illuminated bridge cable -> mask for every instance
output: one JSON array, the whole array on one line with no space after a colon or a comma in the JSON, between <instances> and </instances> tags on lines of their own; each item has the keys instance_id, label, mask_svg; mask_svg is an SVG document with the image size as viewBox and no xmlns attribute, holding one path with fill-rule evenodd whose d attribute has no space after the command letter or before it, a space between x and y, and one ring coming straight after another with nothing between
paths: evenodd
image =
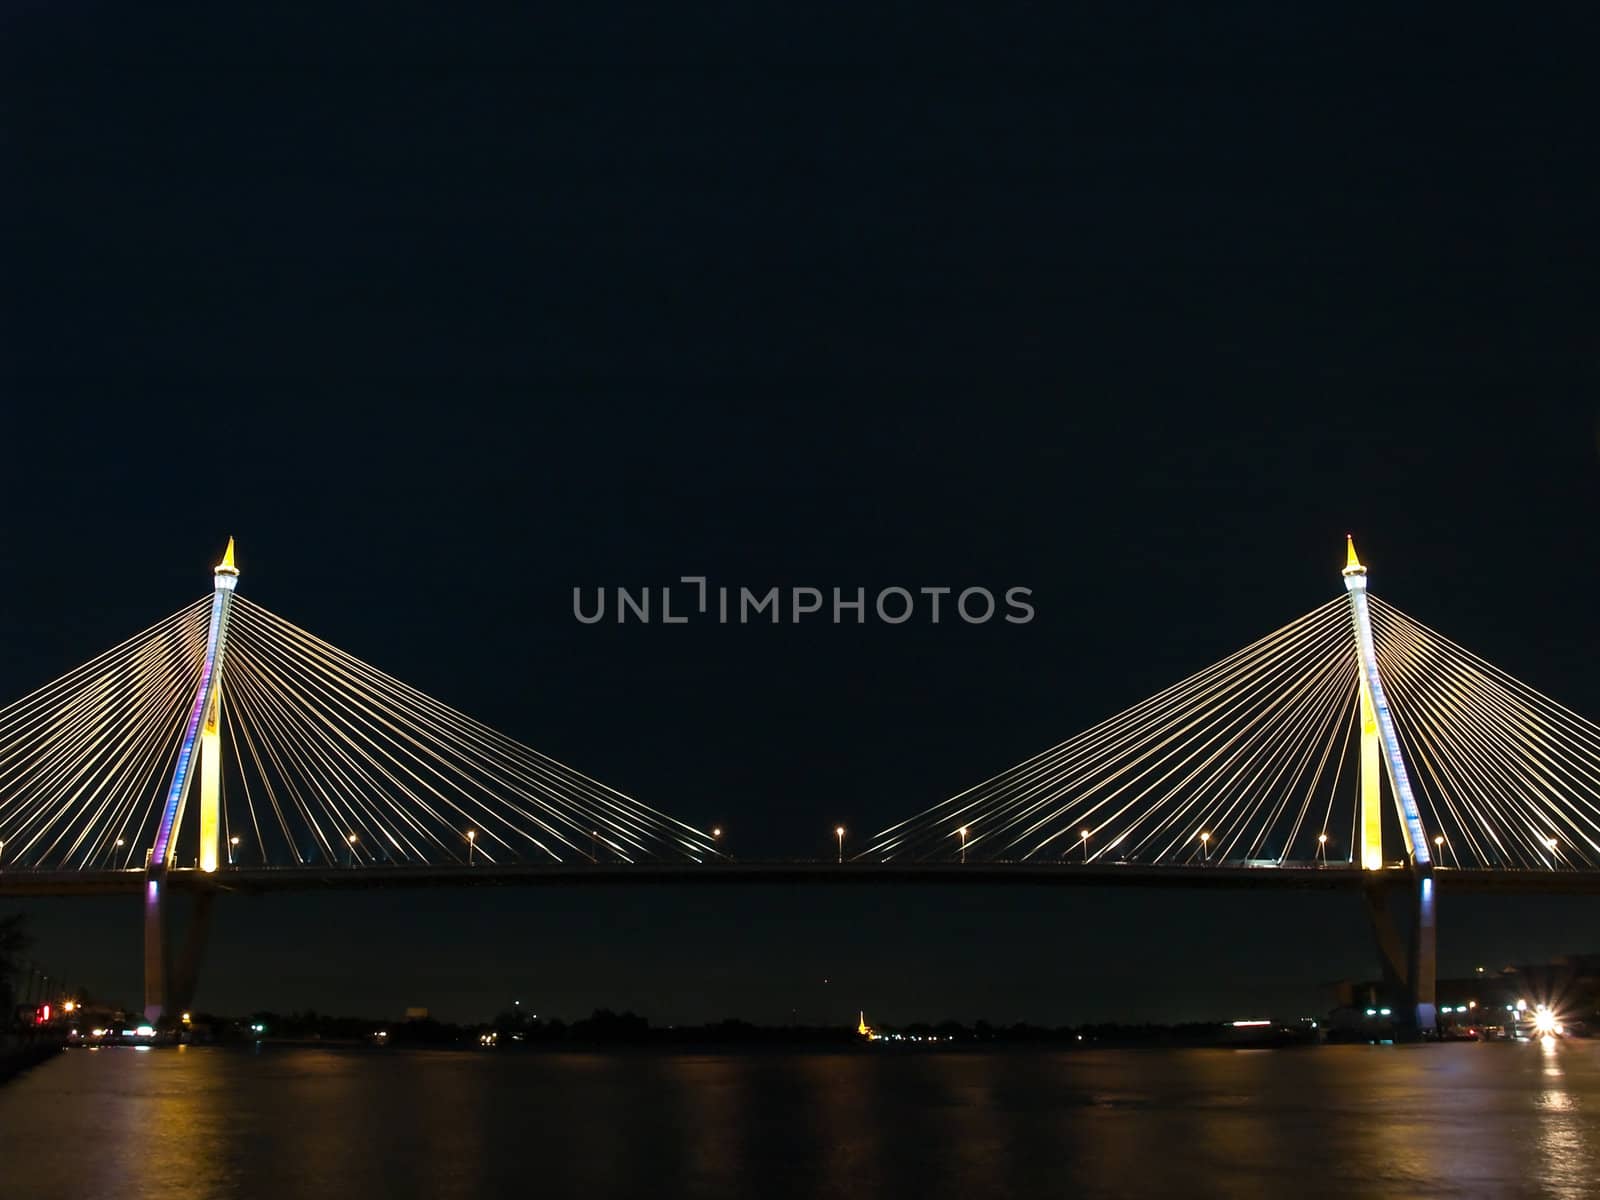
<instances>
[{"instance_id":1,"label":"illuminated bridge cable","mask_svg":"<svg viewBox=\"0 0 1600 1200\"><path fill-rule=\"evenodd\" d=\"M1305 776L1339 759L1327 747L1346 709L1340 680L1354 681L1354 659L1333 654L1349 637L1346 609L1334 600L1201 672L880 836L862 857L925 860L948 856L951 828L968 827L968 851L996 859L1183 860L1238 846L1281 857L1288 849L1288 830L1304 826L1310 800L1274 804L1262 785ZM1211 832L1216 844L1203 846L1196 835Z\"/></svg>"},{"instance_id":2,"label":"illuminated bridge cable","mask_svg":"<svg viewBox=\"0 0 1600 1200\"><path fill-rule=\"evenodd\" d=\"M625 862L679 859L693 862L715 854L708 836L494 730L238 596L236 600L223 684L224 723L234 748L224 800L230 826L248 831L250 861L322 864L583 862L596 857Z\"/></svg>"},{"instance_id":3,"label":"illuminated bridge cable","mask_svg":"<svg viewBox=\"0 0 1600 1200\"><path fill-rule=\"evenodd\" d=\"M1220 862L1266 866L1355 861L1359 832L1359 666L1343 599L1330 602L1156 695L879 834L858 858L875 861L951 860L964 842L965 860L1172 864ZM1432 853L1444 868L1600 869L1600 727L1372 596L1373 645Z\"/></svg>"},{"instance_id":4,"label":"illuminated bridge cable","mask_svg":"<svg viewBox=\"0 0 1600 1200\"><path fill-rule=\"evenodd\" d=\"M197 647L204 634L206 602L196 602L0 710L0 832L7 867L41 866L71 868L141 865L150 809L162 792L176 744L172 728L199 678Z\"/></svg>"},{"instance_id":5,"label":"illuminated bridge cable","mask_svg":"<svg viewBox=\"0 0 1600 1200\"><path fill-rule=\"evenodd\" d=\"M1199 719L1218 698L1254 685L1270 645L1295 649L1306 644L1308 622L1295 623L1258 644L1013 769L954 798L941 807L958 822L981 810L986 814L985 827L977 831L978 839L993 839L1000 828L994 818L1006 817L1005 829L1012 830L1018 819L1035 818L1047 812L1063 791L1089 779L1134 773L1158 754L1167 739ZM905 841L907 831L897 827L882 836L896 843Z\"/></svg>"},{"instance_id":6,"label":"illuminated bridge cable","mask_svg":"<svg viewBox=\"0 0 1600 1200\"><path fill-rule=\"evenodd\" d=\"M1600 866L1600 727L1388 605L1374 604L1375 626L1395 682L1397 720L1423 769L1420 790L1446 862L1464 866L1592 869Z\"/></svg>"},{"instance_id":7,"label":"illuminated bridge cable","mask_svg":"<svg viewBox=\"0 0 1600 1200\"><path fill-rule=\"evenodd\" d=\"M226 861L248 866L309 867L406 864L698 861L717 856L709 836L528 747L236 595L221 676L221 815ZM207 596L0 710L0 837L4 869L141 868L157 833L202 670L211 602ZM178 831L176 865L193 866L199 856L192 827Z\"/></svg>"},{"instance_id":8,"label":"illuminated bridge cable","mask_svg":"<svg viewBox=\"0 0 1600 1200\"><path fill-rule=\"evenodd\" d=\"M430 721L447 730L449 737L481 752L491 765L499 767L506 786L516 789L520 781L555 786L558 800L594 804L626 827L636 828L654 821L667 821L681 836L704 837L688 827L663 816L486 727L343 654L323 644L309 643L309 660L336 677L352 696L373 699L385 715L383 721L392 735L404 736L406 729L428 731Z\"/></svg>"}]
</instances>

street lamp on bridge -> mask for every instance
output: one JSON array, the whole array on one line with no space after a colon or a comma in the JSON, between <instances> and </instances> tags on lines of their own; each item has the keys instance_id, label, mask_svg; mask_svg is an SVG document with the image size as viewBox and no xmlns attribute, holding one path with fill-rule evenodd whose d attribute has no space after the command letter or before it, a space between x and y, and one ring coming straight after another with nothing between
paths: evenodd
<instances>
[{"instance_id":1,"label":"street lamp on bridge","mask_svg":"<svg viewBox=\"0 0 1600 1200\"><path fill-rule=\"evenodd\" d=\"M1087 864L1089 858L1088 843L1091 833L1090 829L1085 828L1080 830L1080 842L1083 854L1082 861Z\"/></svg>"},{"instance_id":2,"label":"street lamp on bridge","mask_svg":"<svg viewBox=\"0 0 1600 1200\"><path fill-rule=\"evenodd\" d=\"M228 862L230 866L235 865L237 847L239 846L241 838L236 835L229 838Z\"/></svg>"},{"instance_id":3,"label":"street lamp on bridge","mask_svg":"<svg viewBox=\"0 0 1600 1200\"><path fill-rule=\"evenodd\" d=\"M349 864L352 868L354 865L355 849L359 839L355 833L350 833L347 838L347 842L349 847Z\"/></svg>"},{"instance_id":4,"label":"street lamp on bridge","mask_svg":"<svg viewBox=\"0 0 1600 1200\"><path fill-rule=\"evenodd\" d=\"M970 829L966 826L962 826L957 832L960 838L960 861L964 864L966 860L967 837Z\"/></svg>"},{"instance_id":5,"label":"street lamp on bridge","mask_svg":"<svg viewBox=\"0 0 1600 1200\"><path fill-rule=\"evenodd\" d=\"M469 866L474 865L476 830L468 830L466 836L469 846Z\"/></svg>"},{"instance_id":6,"label":"street lamp on bridge","mask_svg":"<svg viewBox=\"0 0 1600 1200\"><path fill-rule=\"evenodd\" d=\"M1203 857L1203 861L1209 862L1209 842L1211 835L1209 832L1201 832L1198 839L1202 842Z\"/></svg>"},{"instance_id":7,"label":"street lamp on bridge","mask_svg":"<svg viewBox=\"0 0 1600 1200\"><path fill-rule=\"evenodd\" d=\"M838 861L842 866L842 850L843 838L846 832L843 826L839 824L834 831L838 840Z\"/></svg>"},{"instance_id":8,"label":"street lamp on bridge","mask_svg":"<svg viewBox=\"0 0 1600 1200\"><path fill-rule=\"evenodd\" d=\"M1327 862L1326 853L1326 845L1328 840L1328 836L1325 832L1318 835L1318 855L1324 867Z\"/></svg>"}]
</instances>

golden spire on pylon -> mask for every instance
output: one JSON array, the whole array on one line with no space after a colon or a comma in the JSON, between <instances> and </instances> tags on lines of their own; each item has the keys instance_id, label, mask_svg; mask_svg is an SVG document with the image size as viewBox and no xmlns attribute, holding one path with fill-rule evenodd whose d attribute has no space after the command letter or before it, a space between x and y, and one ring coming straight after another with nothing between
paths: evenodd
<instances>
[{"instance_id":1,"label":"golden spire on pylon","mask_svg":"<svg viewBox=\"0 0 1600 1200\"><path fill-rule=\"evenodd\" d=\"M1360 561L1353 544L1353 536L1347 533L1347 563L1340 574L1346 577L1361 575L1366 575L1367 569Z\"/></svg>"},{"instance_id":2,"label":"golden spire on pylon","mask_svg":"<svg viewBox=\"0 0 1600 1200\"><path fill-rule=\"evenodd\" d=\"M239 576L239 571L235 564L234 555L234 539L230 536L222 561L214 569L214 573L220 575Z\"/></svg>"}]
</instances>

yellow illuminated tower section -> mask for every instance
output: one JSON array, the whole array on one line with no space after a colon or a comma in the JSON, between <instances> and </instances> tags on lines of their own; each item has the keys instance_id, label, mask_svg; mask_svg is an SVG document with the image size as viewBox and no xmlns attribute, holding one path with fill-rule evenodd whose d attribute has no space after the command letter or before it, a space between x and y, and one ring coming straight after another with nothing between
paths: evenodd
<instances>
[{"instance_id":1,"label":"yellow illuminated tower section","mask_svg":"<svg viewBox=\"0 0 1600 1200\"><path fill-rule=\"evenodd\" d=\"M1361 865L1368 870L1381 869L1384 862L1381 839L1380 766L1386 771L1393 794L1410 863L1427 869L1432 865L1428 844L1399 743L1398 735L1384 692L1375 653L1367 594L1367 570L1356 554L1352 539L1347 535L1347 562L1342 572L1349 596L1358 660L1362 727L1361 740Z\"/></svg>"},{"instance_id":2,"label":"yellow illuminated tower section","mask_svg":"<svg viewBox=\"0 0 1600 1200\"><path fill-rule=\"evenodd\" d=\"M1359 760L1360 820L1359 862L1364 870L1380 870L1383 866L1381 791L1382 755L1376 711L1370 682L1366 670L1359 671L1360 748ZM1347 562L1342 573L1352 600L1352 614L1355 621L1358 650L1363 621L1354 611L1356 594L1361 593L1364 607L1367 569L1360 561L1353 544L1353 537L1347 535Z\"/></svg>"},{"instance_id":3,"label":"yellow illuminated tower section","mask_svg":"<svg viewBox=\"0 0 1600 1200\"><path fill-rule=\"evenodd\" d=\"M222 836L221 821L221 740L222 696L221 647L219 645L213 683L201 730L200 773L199 870L212 873L218 869ZM239 573L234 561L234 542L230 537L223 559L213 570L219 590L231 591Z\"/></svg>"}]
</instances>

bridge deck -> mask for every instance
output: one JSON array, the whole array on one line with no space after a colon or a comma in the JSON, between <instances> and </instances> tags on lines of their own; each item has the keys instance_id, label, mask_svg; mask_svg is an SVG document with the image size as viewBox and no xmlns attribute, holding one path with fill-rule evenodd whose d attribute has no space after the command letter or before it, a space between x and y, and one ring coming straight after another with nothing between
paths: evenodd
<instances>
[{"instance_id":1,"label":"bridge deck","mask_svg":"<svg viewBox=\"0 0 1600 1200\"><path fill-rule=\"evenodd\" d=\"M213 874L177 869L168 876L174 889L249 894L340 889L463 886L727 885L862 884L1042 886L1129 886L1191 888L1285 888L1299 890L1359 890L1373 875L1347 864L1266 866L1225 863L1195 865L980 863L876 863L805 860L771 860L688 864L659 863L419 865L271 868L226 866ZM1441 888L1451 893L1600 894L1600 872L1569 870L1474 870L1439 868L1434 874ZM141 870L58 870L0 869L0 896L61 896L136 893L145 877ZM1379 874L1398 883L1407 877L1404 868L1394 867Z\"/></svg>"}]
</instances>

